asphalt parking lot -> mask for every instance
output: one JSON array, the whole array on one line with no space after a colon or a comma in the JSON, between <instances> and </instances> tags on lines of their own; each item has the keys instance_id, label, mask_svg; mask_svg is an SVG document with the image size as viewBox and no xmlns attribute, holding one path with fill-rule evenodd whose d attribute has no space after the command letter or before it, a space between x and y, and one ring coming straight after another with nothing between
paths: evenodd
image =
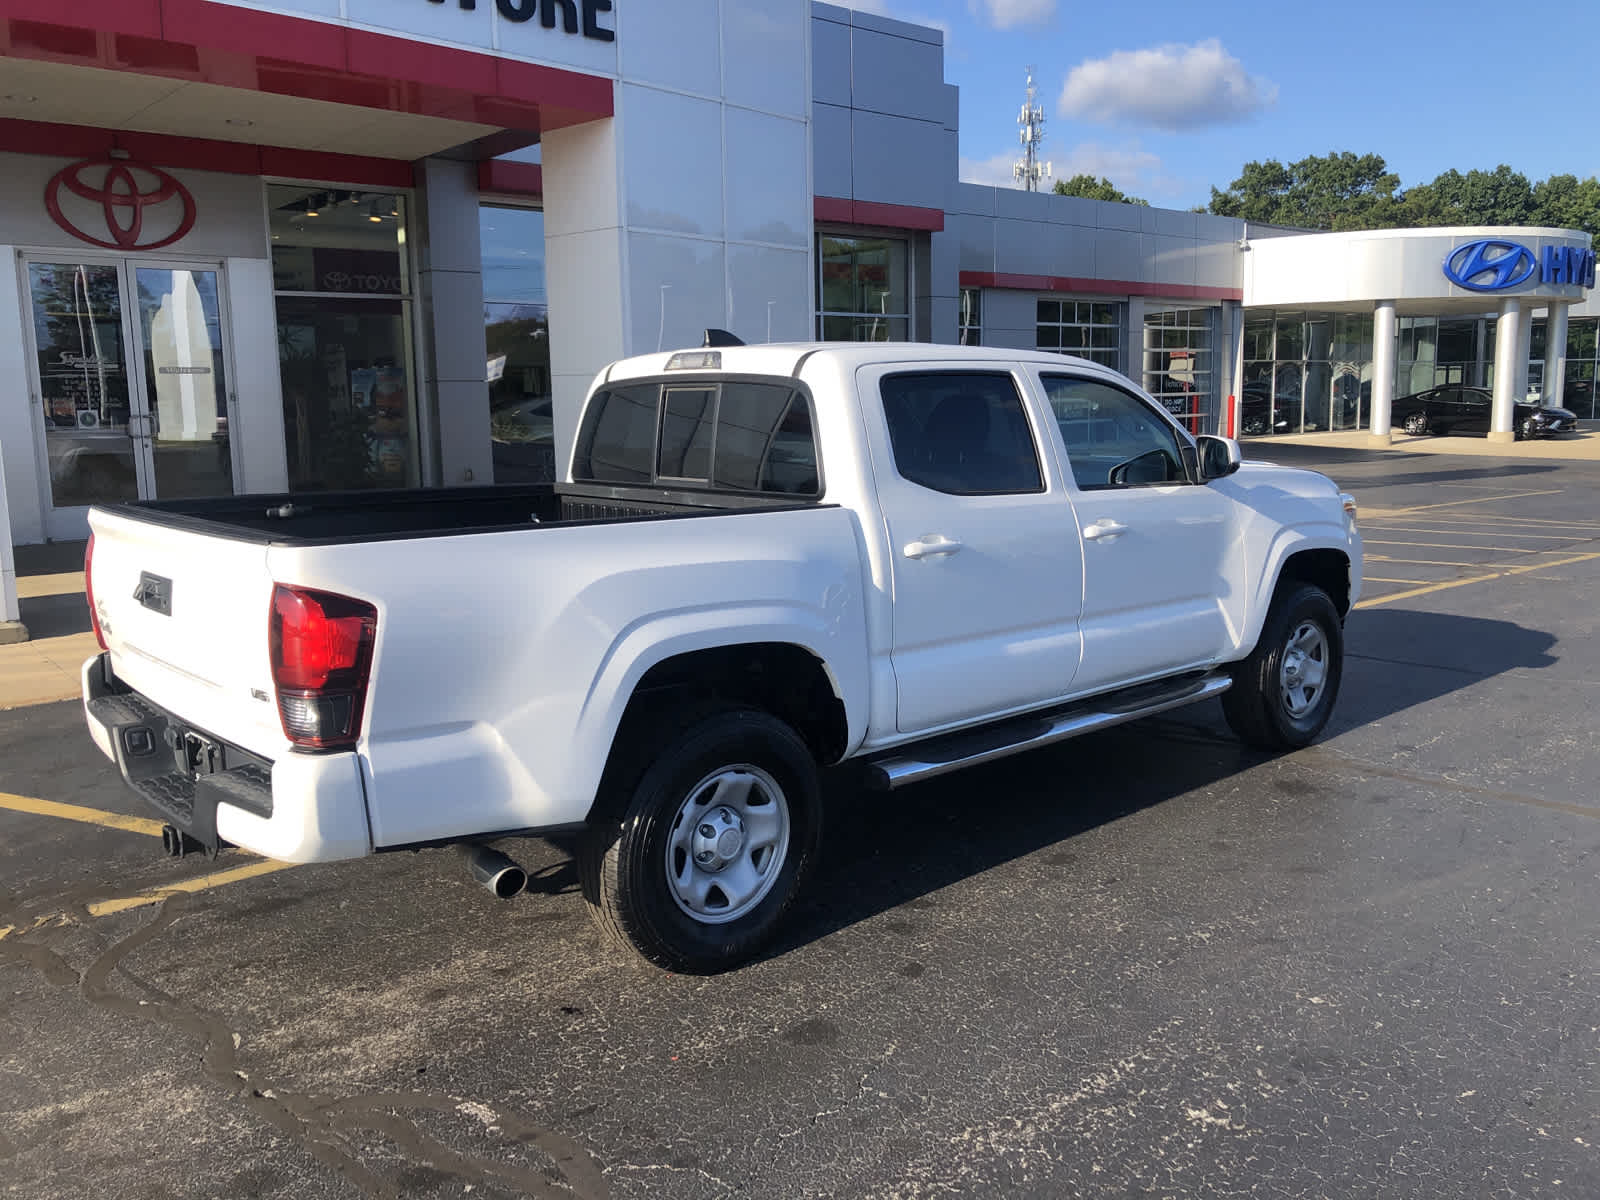
<instances>
[{"instance_id":1,"label":"asphalt parking lot","mask_svg":"<svg viewBox=\"0 0 1600 1200\"><path fill-rule=\"evenodd\" d=\"M1600 1195L1600 745L1594 733L1600 698L1600 465L1253 446L1247 453L1324 469L1359 498L1368 557L1367 599L1349 621L1345 689L1328 736L1311 749L1274 759L1238 747L1214 707L1195 708L878 798L834 781L823 861L782 945L757 965L709 980L660 974L607 946L591 924L564 851L539 841L514 846L533 877L528 894L497 902L445 851L292 869L238 855L168 864L148 821L88 741L73 703L0 712L0 1195L15 1197L824 1197L1027 1196L1495 1197Z\"/></svg>"}]
</instances>

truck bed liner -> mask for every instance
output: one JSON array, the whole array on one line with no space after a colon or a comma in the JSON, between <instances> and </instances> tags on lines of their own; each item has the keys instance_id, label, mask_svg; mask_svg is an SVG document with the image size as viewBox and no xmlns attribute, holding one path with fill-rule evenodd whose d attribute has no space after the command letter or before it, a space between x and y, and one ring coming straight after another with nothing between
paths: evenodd
<instances>
[{"instance_id":1,"label":"truck bed liner","mask_svg":"<svg viewBox=\"0 0 1600 1200\"><path fill-rule=\"evenodd\" d=\"M818 502L746 493L673 491L655 487L546 483L526 485L287 494L258 494L233 497L142 502L99 506L119 515L232 539L282 545L326 545L491 532L545 525L592 524L816 507Z\"/></svg>"}]
</instances>

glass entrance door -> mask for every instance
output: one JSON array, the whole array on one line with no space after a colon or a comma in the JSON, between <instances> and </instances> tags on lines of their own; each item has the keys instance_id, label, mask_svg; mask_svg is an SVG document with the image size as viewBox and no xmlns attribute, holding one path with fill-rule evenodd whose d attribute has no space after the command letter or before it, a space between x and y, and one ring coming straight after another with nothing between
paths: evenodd
<instances>
[{"instance_id":1,"label":"glass entrance door","mask_svg":"<svg viewBox=\"0 0 1600 1200\"><path fill-rule=\"evenodd\" d=\"M219 270L216 266L134 264L127 260L25 261L31 315L32 385L41 431L40 456L46 479L46 535L54 540L85 537L88 505L132 500L233 494L234 467L228 429L226 351L220 307Z\"/></svg>"}]
</instances>

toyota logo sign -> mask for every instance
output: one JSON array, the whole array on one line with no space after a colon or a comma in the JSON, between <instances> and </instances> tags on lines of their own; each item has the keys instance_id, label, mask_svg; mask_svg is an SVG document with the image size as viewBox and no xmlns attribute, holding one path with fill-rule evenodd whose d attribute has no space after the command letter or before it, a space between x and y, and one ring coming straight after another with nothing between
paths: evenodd
<instances>
[{"instance_id":1,"label":"toyota logo sign","mask_svg":"<svg viewBox=\"0 0 1600 1200\"><path fill-rule=\"evenodd\" d=\"M1452 250L1444 260L1443 272L1450 281L1471 291L1492 292L1516 288L1527 282L1537 270L1537 261L1533 251L1518 243L1492 239L1484 239L1467 243Z\"/></svg>"},{"instance_id":2,"label":"toyota logo sign","mask_svg":"<svg viewBox=\"0 0 1600 1200\"><path fill-rule=\"evenodd\" d=\"M151 166L109 157L79 161L58 171L46 185L45 204L50 216L59 227L81 241L101 248L126 251L156 249L170 245L188 234L196 221L196 203L187 188L167 172Z\"/></svg>"}]
</instances>

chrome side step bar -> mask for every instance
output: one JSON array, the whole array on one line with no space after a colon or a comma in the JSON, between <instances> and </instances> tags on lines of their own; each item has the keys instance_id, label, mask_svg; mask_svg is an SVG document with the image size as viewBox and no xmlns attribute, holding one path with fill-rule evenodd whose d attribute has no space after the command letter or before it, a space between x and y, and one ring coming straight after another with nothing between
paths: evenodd
<instances>
[{"instance_id":1,"label":"chrome side step bar","mask_svg":"<svg viewBox=\"0 0 1600 1200\"><path fill-rule=\"evenodd\" d=\"M871 786L889 790L1069 739L1220 695L1231 686L1231 677L1223 672L1166 680L1109 693L1051 712L1024 716L974 730L945 735L908 747L899 747L866 763Z\"/></svg>"}]
</instances>

